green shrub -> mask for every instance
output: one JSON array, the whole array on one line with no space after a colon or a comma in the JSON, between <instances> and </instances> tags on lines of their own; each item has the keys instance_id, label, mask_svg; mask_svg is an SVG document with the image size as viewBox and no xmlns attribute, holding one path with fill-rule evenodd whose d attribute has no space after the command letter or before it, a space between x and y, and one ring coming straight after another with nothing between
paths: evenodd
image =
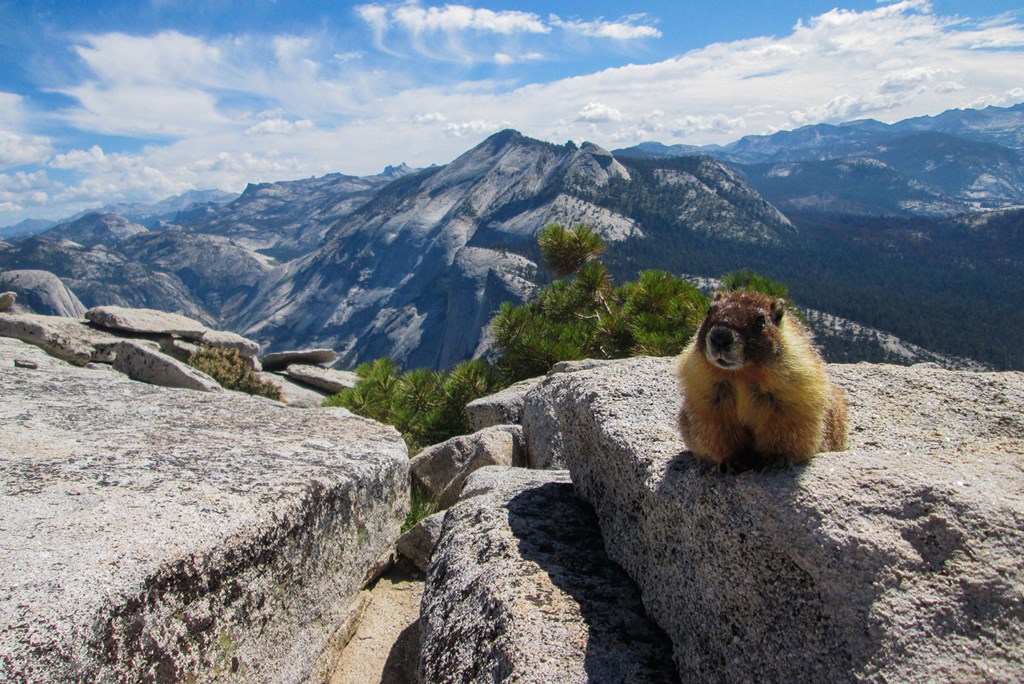
<instances>
[{"instance_id":1,"label":"green shrub","mask_svg":"<svg viewBox=\"0 0 1024 684\"><path fill-rule=\"evenodd\" d=\"M361 378L355 387L343 391L325 400L324 405L345 407L356 414L395 426L403 436L412 455L425 447L471 431L464 405L475 399L492 393L501 388L500 378L494 368L482 360L463 361L446 374L424 369L417 369L402 374L392 360L384 358L359 366L355 372Z\"/></svg>"},{"instance_id":2,"label":"green shrub","mask_svg":"<svg viewBox=\"0 0 1024 684\"><path fill-rule=\"evenodd\" d=\"M788 308L800 320L806 323L805 317L789 296L788 286L761 275L749 269L742 269L721 276L722 289L727 291L744 290L759 292L772 297L785 299Z\"/></svg>"},{"instance_id":3,"label":"green shrub","mask_svg":"<svg viewBox=\"0 0 1024 684\"><path fill-rule=\"evenodd\" d=\"M266 397L280 401L282 400L280 389L272 383L261 380L236 349L204 346L187 360L189 365L210 376L222 386L228 389Z\"/></svg>"},{"instance_id":4,"label":"green shrub","mask_svg":"<svg viewBox=\"0 0 1024 684\"><path fill-rule=\"evenodd\" d=\"M760 292L772 297L783 298L788 298L788 287L781 283L776 282L749 269L741 269L722 276L721 281L723 290L746 290Z\"/></svg>"},{"instance_id":5,"label":"green shrub","mask_svg":"<svg viewBox=\"0 0 1024 684\"><path fill-rule=\"evenodd\" d=\"M402 535L414 528L417 524L437 511L437 504L428 491L414 482L410 492L410 508L401 528Z\"/></svg>"}]
</instances>

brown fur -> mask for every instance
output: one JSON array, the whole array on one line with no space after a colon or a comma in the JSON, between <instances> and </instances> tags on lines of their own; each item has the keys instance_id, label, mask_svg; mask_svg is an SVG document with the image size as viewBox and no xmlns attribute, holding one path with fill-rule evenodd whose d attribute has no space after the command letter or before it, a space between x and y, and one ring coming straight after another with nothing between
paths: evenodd
<instances>
[{"instance_id":1,"label":"brown fur","mask_svg":"<svg viewBox=\"0 0 1024 684\"><path fill-rule=\"evenodd\" d=\"M786 315L784 301L753 292L718 293L694 340L680 356L677 373L684 402L679 414L679 428L687 445L697 457L720 466L763 467L779 463L804 463L819 451L842 451L847 445L847 403L842 391L829 383L822 360L804 326L795 317Z\"/></svg>"}]
</instances>

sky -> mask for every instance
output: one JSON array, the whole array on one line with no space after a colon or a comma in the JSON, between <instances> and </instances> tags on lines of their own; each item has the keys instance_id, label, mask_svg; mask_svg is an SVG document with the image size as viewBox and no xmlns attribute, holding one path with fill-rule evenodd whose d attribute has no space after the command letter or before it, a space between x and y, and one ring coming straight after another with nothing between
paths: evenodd
<instances>
[{"instance_id":1,"label":"sky","mask_svg":"<svg viewBox=\"0 0 1024 684\"><path fill-rule=\"evenodd\" d=\"M509 127L550 143L589 141L611 150L644 142L718 144L804 125L870 118L891 122L954 108L1009 106L1024 101L1024 9L1019 0L728 0L540 1L482 0L477 2L272 0L0 1L0 227L31 218L56 219L118 201L154 201L193 189L243 190L246 184L333 174L370 175L404 162L416 168L448 163L493 133Z\"/></svg>"}]
</instances>

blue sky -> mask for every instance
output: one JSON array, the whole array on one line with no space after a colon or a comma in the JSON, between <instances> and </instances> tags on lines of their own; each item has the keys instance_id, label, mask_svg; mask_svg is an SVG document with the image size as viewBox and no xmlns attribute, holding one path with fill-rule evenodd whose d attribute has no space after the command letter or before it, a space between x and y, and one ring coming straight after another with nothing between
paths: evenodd
<instances>
[{"instance_id":1,"label":"blue sky","mask_svg":"<svg viewBox=\"0 0 1024 684\"><path fill-rule=\"evenodd\" d=\"M0 218L2 226L30 217L57 218L112 202L157 200L190 189L219 188L239 192L247 183L291 179L333 172L366 175L403 161L413 166L447 163L494 131L510 127L551 142L590 141L610 149L649 140L696 144L719 143L807 124L865 118L893 121L956 107L1008 106L1024 100L1024 11L1018 0L767 2L762 0L593 2L390 2L258 1L0 2Z\"/></svg>"}]
</instances>

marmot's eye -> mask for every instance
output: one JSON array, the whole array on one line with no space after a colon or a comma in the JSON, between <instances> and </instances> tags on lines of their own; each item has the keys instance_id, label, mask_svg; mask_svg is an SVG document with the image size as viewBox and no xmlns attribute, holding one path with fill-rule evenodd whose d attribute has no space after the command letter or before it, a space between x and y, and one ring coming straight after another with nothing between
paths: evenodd
<instances>
[{"instance_id":1,"label":"marmot's eye","mask_svg":"<svg viewBox=\"0 0 1024 684\"><path fill-rule=\"evenodd\" d=\"M767 321L766 317L763 315L758 315L754 320L754 325L758 330L762 330L766 327Z\"/></svg>"}]
</instances>

